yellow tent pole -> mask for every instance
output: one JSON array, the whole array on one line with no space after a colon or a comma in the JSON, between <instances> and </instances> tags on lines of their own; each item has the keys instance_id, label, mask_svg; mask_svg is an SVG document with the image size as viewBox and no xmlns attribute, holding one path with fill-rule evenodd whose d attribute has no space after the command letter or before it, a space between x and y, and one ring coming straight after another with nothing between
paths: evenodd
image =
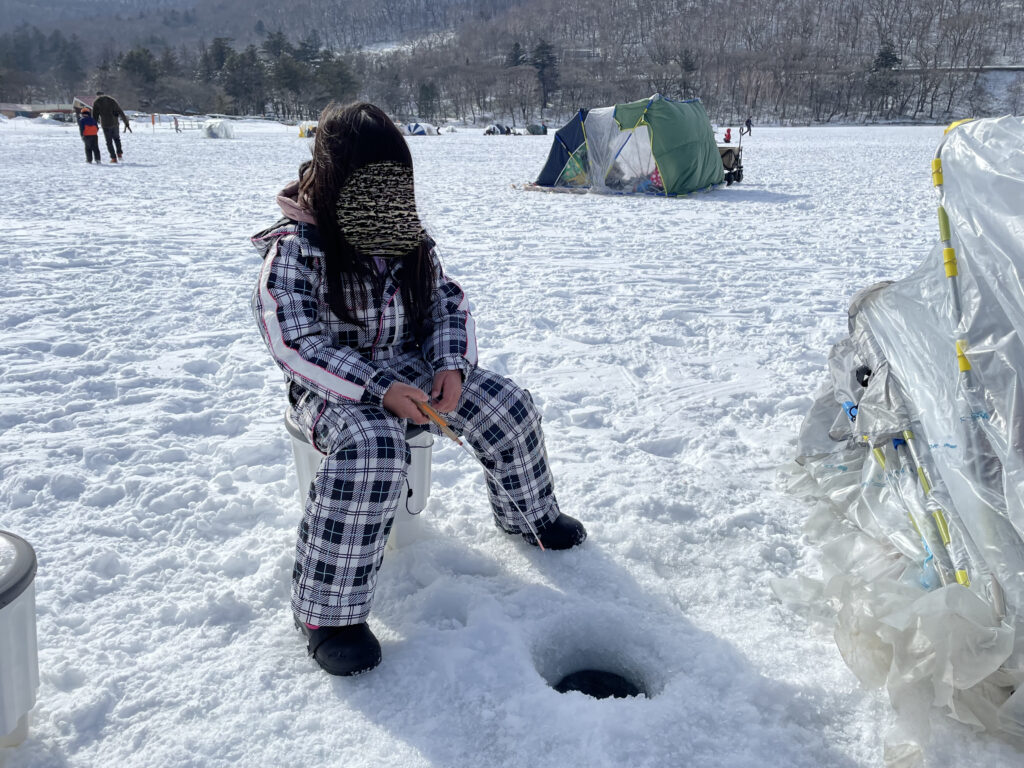
<instances>
[{"instance_id":1,"label":"yellow tent pole","mask_svg":"<svg viewBox=\"0 0 1024 768\"><path fill-rule=\"evenodd\" d=\"M960 282L958 256L953 240L954 231L947 212L943 204L945 179L942 166L941 153L949 134L960 126L972 122L974 118L952 122L944 131L944 137L936 150L932 163L933 184L940 198L938 213L939 235L942 248L944 272L949 281L956 325L956 335L954 347L961 388L966 394L972 387L972 368L967 352L969 346L966 331ZM1005 600L1001 586L994 573L988 572L992 600L997 620L1005 618ZM967 427L966 434L965 456L979 456L979 448L971 427ZM962 577L958 566L957 581L967 586L970 582L966 570ZM983 562L978 562L978 568L988 571ZM948 522L944 518L941 522L948 529Z\"/></svg>"}]
</instances>

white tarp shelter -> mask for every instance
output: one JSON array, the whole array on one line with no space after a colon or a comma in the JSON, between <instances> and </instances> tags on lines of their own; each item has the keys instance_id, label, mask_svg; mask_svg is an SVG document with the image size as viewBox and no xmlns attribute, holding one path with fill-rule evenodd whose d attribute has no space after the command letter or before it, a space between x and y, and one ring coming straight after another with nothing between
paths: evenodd
<instances>
[{"instance_id":1,"label":"white tarp shelter","mask_svg":"<svg viewBox=\"0 0 1024 768\"><path fill-rule=\"evenodd\" d=\"M222 119L211 119L206 121L202 125L202 132L204 137L209 138L220 138L233 139L235 136L233 127L229 121Z\"/></svg>"},{"instance_id":2,"label":"white tarp shelter","mask_svg":"<svg viewBox=\"0 0 1024 768\"><path fill-rule=\"evenodd\" d=\"M835 607L836 639L844 658L865 685L887 687L898 718L886 753L894 765L927 736L927 712L936 705L967 724L1024 738L1024 117L1006 117L953 124L934 155L933 179L940 200L935 247L907 279L870 286L852 299L848 336L833 347L829 360L831 380L815 402L803 425L791 490L817 503L808 530L821 541L822 580L778 581L775 592L790 605Z\"/></svg>"}]
</instances>

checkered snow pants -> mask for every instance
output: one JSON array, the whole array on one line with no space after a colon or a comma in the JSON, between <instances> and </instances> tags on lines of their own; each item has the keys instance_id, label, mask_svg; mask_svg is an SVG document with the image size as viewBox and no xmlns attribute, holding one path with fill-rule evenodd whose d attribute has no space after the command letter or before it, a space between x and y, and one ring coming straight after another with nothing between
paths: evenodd
<instances>
[{"instance_id":1,"label":"checkered snow pants","mask_svg":"<svg viewBox=\"0 0 1024 768\"><path fill-rule=\"evenodd\" d=\"M364 622L369 615L378 573L411 458L405 439L406 423L381 407L358 404L329 404L310 393L296 404L292 413L326 456L310 488L299 527L292 587L292 609L299 620L315 625L338 626ZM554 519L559 513L543 440L540 417L528 392L502 376L477 368L466 377L457 409L445 419L467 442L536 527ZM511 534L528 530L519 512L487 477L490 505L498 526ZM407 359L392 370L401 379L429 392L433 373L422 359Z\"/></svg>"}]
</instances>

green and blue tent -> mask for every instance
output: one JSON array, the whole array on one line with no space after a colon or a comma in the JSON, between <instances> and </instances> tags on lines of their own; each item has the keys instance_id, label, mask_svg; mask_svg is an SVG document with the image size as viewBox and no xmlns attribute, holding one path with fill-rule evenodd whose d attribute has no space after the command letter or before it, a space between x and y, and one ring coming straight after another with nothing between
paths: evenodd
<instances>
[{"instance_id":1,"label":"green and blue tent","mask_svg":"<svg viewBox=\"0 0 1024 768\"><path fill-rule=\"evenodd\" d=\"M711 124L699 99L675 101L656 94L650 98L613 106L580 111L557 132L546 163L536 182L538 186L557 188L585 188L605 192L650 194L670 196L681 195L723 183L724 169Z\"/></svg>"}]
</instances>

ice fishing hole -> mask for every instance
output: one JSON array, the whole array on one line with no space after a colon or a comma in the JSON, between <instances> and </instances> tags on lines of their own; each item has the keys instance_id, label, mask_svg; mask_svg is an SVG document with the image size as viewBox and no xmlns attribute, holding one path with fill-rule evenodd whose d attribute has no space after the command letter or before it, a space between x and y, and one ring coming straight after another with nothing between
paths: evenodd
<instances>
[{"instance_id":1,"label":"ice fishing hole","mask_svg":"<svg viewBox=\"0 0 1024 768\"><path fill-rule=\"evenodd\" d=\"M612 672L594 669L584 669L568 674L552 687L560 693L566 693L570 691L577 691L595 699L616 698L625 698L637 696L647 696L641 687L620 675Z\"/></svg>"},{"instance_id":2,"label":"ice fishing hole","mask_svg":"<svg viewBox=\"0 0 1024 768\"><path fill-rule=\"evenodd\" d=\"M663 688L662 672L665 662L650 634L642 629L639 622L628 620L613 611L599 611L563 614L545 623L533 645L533 659L538 673L552 689L560 693L576 691L596 699L637 697L654 698ZM609 632L609 627L615 627L615 632Z\"/></svg>"}]
</instances>

